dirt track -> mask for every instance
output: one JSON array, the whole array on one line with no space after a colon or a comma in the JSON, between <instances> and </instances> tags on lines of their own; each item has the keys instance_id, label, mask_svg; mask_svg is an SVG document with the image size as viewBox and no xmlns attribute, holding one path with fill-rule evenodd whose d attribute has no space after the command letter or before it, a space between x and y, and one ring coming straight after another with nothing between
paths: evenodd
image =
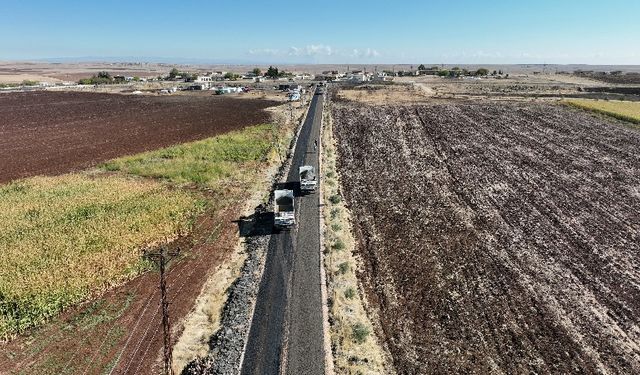
<instances>
[{"instance_id":1,"label":"dirt track","mask_svg":"<svg viewBox=\"0 0 640 375\"><path fill-rule=\"evenodd\" d=\"M336 102L333 112L340 156L339 165L346 200L353 214L358 250L364 265L360 274L369 300L379 312L382 335L390 349L396 370L403 374L450 373L639 373L640 365L640 132L580 112L552 105L455 103L426 106L367 106Z\"/></svg>"},{"instance_id":2,"label":"dirt track","mask_svg":"<svg viewBox=\"0 0 640 375\"><path fill-rule=\"evenodd\" d=\"M42 174L52 175L86 168L112 158L204 138L248 126L268 121L269 117L263 109L278 103L264 100L236 100L232 98L204 93L198 95L142 96L69 92L31 92L23 93L0 94L0 184L18 178Z\"/></svg>"}]
</instances>

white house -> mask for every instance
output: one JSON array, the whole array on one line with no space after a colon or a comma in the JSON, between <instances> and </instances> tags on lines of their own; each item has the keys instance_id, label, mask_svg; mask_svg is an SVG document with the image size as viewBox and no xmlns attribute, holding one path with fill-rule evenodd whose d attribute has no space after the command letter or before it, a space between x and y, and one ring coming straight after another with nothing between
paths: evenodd
<instances>
[{"instance_id":1,"label":"white house","mask_svg":"<svg viewBox=\"0 0 640 375\"><path fill-rule=\"evenodd\" d=\"M213 85L213 78L210 76L199 76L194 80L194 84L202 86L203 89L210 89Z\"/></svg>"}]
</instances>

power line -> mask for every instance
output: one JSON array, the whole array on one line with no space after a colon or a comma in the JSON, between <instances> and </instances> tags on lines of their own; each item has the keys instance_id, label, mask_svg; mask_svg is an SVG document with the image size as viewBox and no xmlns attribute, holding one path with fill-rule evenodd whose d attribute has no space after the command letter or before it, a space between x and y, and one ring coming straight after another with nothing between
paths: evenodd
<instances>
[{"instance_id":1,"label":"power line","mask_svg":"<svg viewBox=\"0 0 640 375\"><path fill-rule=\"evenodd\" d=\"M169 306L166 289L165 268L170 258L179 255L180 250L179 248L174 251L169 251L166 242L157 252L145 252L145 257L158 263L160 272L160 276L159 280L160 284L163 332L164 340L164 350L163 354L164 360L164 375L173 375L172 364L172 349L170 333Z\"/></svg>"}]
</instances>

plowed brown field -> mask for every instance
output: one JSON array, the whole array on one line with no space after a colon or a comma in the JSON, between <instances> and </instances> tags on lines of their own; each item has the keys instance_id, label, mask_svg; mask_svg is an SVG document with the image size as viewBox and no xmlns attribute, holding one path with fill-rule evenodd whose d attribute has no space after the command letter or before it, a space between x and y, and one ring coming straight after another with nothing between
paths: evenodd
<instances>
[{"instance_id":1,"label":"plowed brown field","mask_svg":"<svg viewBox=\"0 0 640 375\"><path fill-rule=\"evenodd\" d=\"M550 105L464 102L418 106L371 106L337 101L332 111L339 152L339 167L345 198L352 212L358 253L364 261L360 274L369 301L379 312L381 335L390 350L395 367L400 374L501 373L640 373L640 132L575 110Z\"/></svg>"},{"instance_id":2,"label":"plowed brown field","mask_svg":"<svg viewBox=\"0 0 640 375\"><path fill-rule=\"evenodd\" d=\"M262 109L278 103L272 101L247 99L241 100L204 93L197 95L143 96L73 92L29 92L23 93L0 94L0 183L40 174L57 174L86 168L108 159L208 137L268 121L270 116Z\"/></svg>"}]
</instances>

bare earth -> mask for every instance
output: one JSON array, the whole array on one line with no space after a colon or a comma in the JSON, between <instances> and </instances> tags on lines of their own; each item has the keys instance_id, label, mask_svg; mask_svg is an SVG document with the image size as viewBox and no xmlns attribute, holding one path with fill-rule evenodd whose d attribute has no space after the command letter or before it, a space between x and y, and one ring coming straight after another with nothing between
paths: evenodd
<instances>
[{"instance_id":1,"label":"bare earth","mask_svg":"<svg viewBox=\"0 0 640 375\"><path fill-rule=\"evenodd\" d=\"M263 109L278 102L256 99L238 100L225 96L214 96L209 92L193 95L158 96L106 94L74 92L41 92L0 94L0 183L40 174L58 174L87 168L108 159L204 138L268 121L270 117Z\"/></svg>"},{"instance_id":2,"label":"bare earth","mask_svg":"<svg viewBox=\"0 0 640 375\"><path fill-rule=\"evenodd\" d=\"M640 373L640 132L587 114L556 105L451 101L447 104L368 106L338 100L333 111L340 158L339 169L346 199L353 214L358 253L365 264L360 273L369 302L379 313L382 338L389 347L396 370L404 374L461 373Z\"/></svg>"}]
</instances>

